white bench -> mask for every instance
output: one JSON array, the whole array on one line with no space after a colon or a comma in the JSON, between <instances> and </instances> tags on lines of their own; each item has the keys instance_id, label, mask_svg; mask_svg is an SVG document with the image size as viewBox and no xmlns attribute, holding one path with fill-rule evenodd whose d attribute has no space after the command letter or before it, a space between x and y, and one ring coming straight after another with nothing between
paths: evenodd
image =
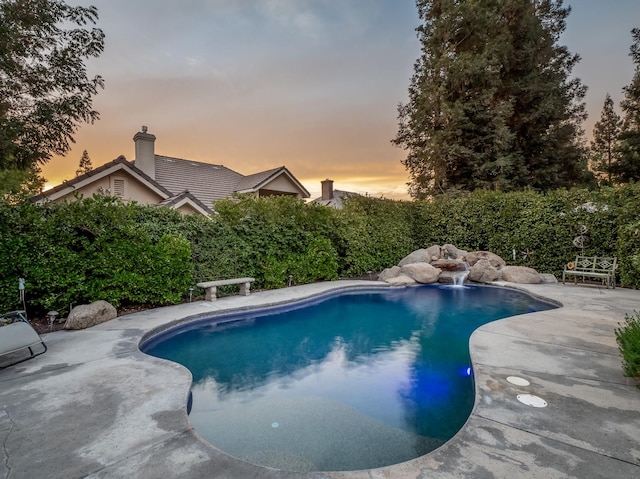
<instances>
[{"instance_id":1,"label":"white bench","mask_svg":"<svg viewBox=\"0 0 640 479\"><path fill-rule=\"evenodd\" d=\"M601 279L608 289L612 286L615 290L615 274L617 267L617 257L583 256L577 255L575 261L567 264L563 272L562 281L564 285L566 277L570 276L574 276L574 284L577 284L578 277L582 277L583 282L586 277Z\"/></svg>"},{"instance_id":2,"label":"white bench","mask_svg":"<svg viewBox=\"0 0 640 479\"><path fill-rule=\"evenodd\" d=\"M238 284L240 285L240 295L248 296L250 293L250 283L255 281L255 278L246 277L244 278L238 278L205 282L197 283L197 286L205 290L205 301L216 301L217 287L220 286Z\"/></svg>"}]
</instances>

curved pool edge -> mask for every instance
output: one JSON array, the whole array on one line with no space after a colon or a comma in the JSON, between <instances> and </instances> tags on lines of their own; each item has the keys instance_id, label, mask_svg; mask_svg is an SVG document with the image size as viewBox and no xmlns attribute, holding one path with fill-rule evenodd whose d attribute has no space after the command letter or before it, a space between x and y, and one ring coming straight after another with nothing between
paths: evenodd
<instances>
[{"instance_id":1,"label":"curved pool edge","mask_svg":"<svg viewBox=\"0 0 640 479\"><path fill-rule=\"evenodd\" d=\"M470 343L476 378L476 403L469 419L456 436L434 452L405 463L369 471L301 474L275 470L242 462L216 450L190 427L186 413L186 398L190 377L183 367L139 352L137 345L146 333L166 323L206 312L267 301L260 291L248 297L230 297L208 304L201 302L156 309L124 316L84 331L58 331L44 336L50 351L20 366L0 370L0 432L5 448L5 459L0 462L0 474L18 477L166 478L346 478L559 477L640 477L640 396L632 380L623 377L613 332L626 313L632 313L640 300L640 291L568 285L504 285L564 304L563 308L502 319L475 330ZM550 406L544 409L528 409L515 400L516 390L504 382L507 375L522 375L533 382L529 391L543 396ZM305 290L300 294L372 282L326 282ZM280 300L283 295L275 294L268 301ZM39 447L22 448L26 441Z\"/></svg>"}]
</instances>

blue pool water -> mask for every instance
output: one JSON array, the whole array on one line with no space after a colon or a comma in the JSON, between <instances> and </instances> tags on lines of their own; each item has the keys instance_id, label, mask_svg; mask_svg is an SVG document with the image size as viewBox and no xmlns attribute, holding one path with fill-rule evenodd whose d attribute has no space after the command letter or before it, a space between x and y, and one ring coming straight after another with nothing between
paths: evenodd
<instances>
[{"instance_id":1,"label":"blue pool water","mask_svg":"<svg viewBox=\"0 0 640 479\"><path fill-rule=\"evenodd\" d=\"M496 319L554 307L522 293L502 288L471 286L460 288L439 285L410 288L349 292L270 311L256 311L228 317L221 325L221 317L189 324L160 335L143 345L144 352L185 365L193 374L191 421L198 433L221 450L249 462L294 471L321 471L366 469L402 462L428 453L450 439L467 420L474 402L474 385L468 346L469 337L477 327Z\"/></svg>"}]
</instances>

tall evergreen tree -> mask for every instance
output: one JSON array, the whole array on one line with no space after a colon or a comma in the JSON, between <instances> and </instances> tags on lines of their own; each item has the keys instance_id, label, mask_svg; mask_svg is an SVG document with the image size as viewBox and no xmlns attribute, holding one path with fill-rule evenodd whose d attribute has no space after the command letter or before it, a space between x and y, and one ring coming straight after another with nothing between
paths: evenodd
<instances>
[{"instance_id":1,"label":"tall evergreen tree","mask_svg":"<svg viewBox=\"0 0 640 479\"><path fill-rule=\"evenodd\" d=\"M93 165L89 156L87 150L84 150L80 159L78 168L76 171L76 177L89 172L93 169Z\"/></svg>"},{"instance_id":2,"label":"tall evergreen tree","mask_svg":"<svg viewBox=\"0 0 640 479\"><path fill-rule=\"evenodd\" d=\"M635 65L635 72L631 83L624 88L625 98L621 103L621 107L624 113L624 117L622 131L619 137L618 153L619 157L613 169L614 176L620 182L640 180L640 29L635 27L632 31L633 43L629 52Z\"/></svg>"},{"instance_id":3,"label":"tall evergreen tree","mask_svg":"<svg viewBox=\"0 0 640 479\"><path fill-rule=\"evenodd\" d=\"M409 101L399 106L399 129L393 143L407 150L408 154L403 163L411 175L410 194L417 198L453 189L471 190L481 188L511 190L532 187L543 190L580 183L588 178L585 152L581 142L581 123L585 117L584 99L585 89L579 80L568 78L579 58L557 43L570 10L559 0L416 0L418 11L422 23L417 29L423 52L415 65L409 89Z\"/></svg>"},{"instance_id":4,"label":"tall evergreen tree","mask_svg":"<svg viewBox=\"0 0 640 479\"><path fill-rule=\"evenodd\" d=\"M612 169L616 160L616 150L621 128L621 117L615 112L614 103L609 94L607 93L601 115L600 119L595 125L593 131L593 139L590 146L592 154L593 170L599 173L608 184L612 185Z\"/></svg>"}]
</instances>

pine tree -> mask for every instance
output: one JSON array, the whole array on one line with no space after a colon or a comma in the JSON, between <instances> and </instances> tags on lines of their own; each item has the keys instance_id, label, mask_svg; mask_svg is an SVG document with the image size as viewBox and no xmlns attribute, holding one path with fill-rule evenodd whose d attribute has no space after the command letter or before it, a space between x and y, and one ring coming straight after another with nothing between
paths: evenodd
<instances>
[{"instance_id":1,"label":"pine tree","mask_svg":"<svg viewBox=\"0 0 640 479\"><path fill-rule=\"evenodd\" d=\"M423 52L415 65L409 89L409 102L398 107L399 129L393 143L408 151L403 163L411 175L410 192L413 197L420 198L453 189L473 190L480 188L511 190L532 187L543 190L580 183L588 179L586 160L580 141L582 133L580 126L585 117L584 99L585 89L577 79L569 80L570 71L580 58L557 44L570 9L562 7L562 0L488 0L468 1L446 0L418 0L417 5L422 24L417 29Z\"/></svg>"},{"instance_id":2,"label":"pine tree","mask_svg":"<svg viewBox=\"0 0 640 479\"><path fill-rule=\"evenodd\" d=\"M76 171L76 177L84 174L90 172L93 168L91 160L88 154L87 150L84 150L80 159L78 168Z\"/></svg>"},{"instance_id":3,"label":"pine tree","mask_svg":"<svg viewBox=\"0 0 640 479\"><path fill-rule=\"evenodd\" d=\"M619 136L619 144L617 150L619 157L612 172L617 181L622 183L631 181L640 180L640 29L635 27L632 31L633 43L630 50L630 54L635 64L635 72L631 83L624 88L625 98L621 103L621 107L624 113L622 131Z\"/></svg>"},{"instance_id":4,"label":"pine tree","mask_svg":"<svg viewBox=\"0 0 640 479\"><path fill-rule=\"evenodd\" d=\"M605 100L600 119L595 125L593 131L593 139L590 146L592 154L592 166L593 170L601 174L601 178L606 179L607 184L612 185L612 169L616 160L616 150L621 128L621 120L619 115L615 112L614 103L609 94L607 94Z\"/></svg>"}]
</instances>

